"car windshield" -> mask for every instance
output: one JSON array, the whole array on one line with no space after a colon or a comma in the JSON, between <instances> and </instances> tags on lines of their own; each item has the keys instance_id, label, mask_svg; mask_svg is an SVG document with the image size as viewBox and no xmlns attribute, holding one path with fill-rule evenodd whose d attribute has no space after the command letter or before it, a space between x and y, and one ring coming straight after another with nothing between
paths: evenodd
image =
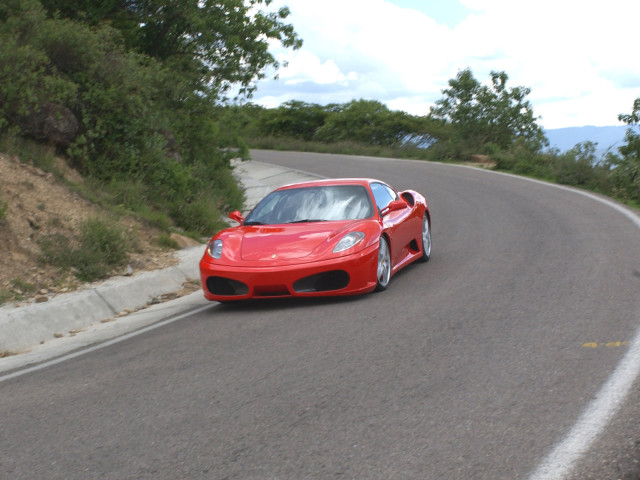
<instances>
[{"instance_id":1,"label":"car windshield","mask_svg":"<svg viewBox=\"0 0 640 480\"><path fill-rule=\"evenodd\" d=\"M297 223L317 221L333 221L363 219L372 216L374 211L370 197L365 187L361 185L336 185L332 186L319 186L295 188L275 191L266 196L245 219L244 225Z\"/></svg>"}]
</instances>

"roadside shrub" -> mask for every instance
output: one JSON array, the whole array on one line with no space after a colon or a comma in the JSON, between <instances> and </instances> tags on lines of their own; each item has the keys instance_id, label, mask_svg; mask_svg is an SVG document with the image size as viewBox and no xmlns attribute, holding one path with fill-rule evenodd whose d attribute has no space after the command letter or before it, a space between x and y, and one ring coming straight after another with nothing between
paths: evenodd
<instances>
[{"instance_id":1,"label":"roadside shrub","mask_svg":"<svg viewBox=\"0 0 640 480\"><path fill-rule=\"evenodd\" d=\"M0 200L0 225L4 224L6 220L7 216L7 214L8 204L1 199Z\"/></svg>"},{"instance_id":2,"label":"roadside shrub","mask_svg":"<svg viewBox=\"0 0 640 480\"><path fill-rule=\"evenodd\" d=\"M163 247L178 250L180 249L180 246L176 240L171 238L170 235L166 234L162 234L157 237L156 242L159 245Z\"/></svg>"},{"instance_id":3,"label":"roadside shrub","mask_svg":"<svg viewBox=\"0 0 640 480\"><path fill-rule=\"evenodd\" d=\"M583 142L576 145L572 149L565 153L556 157L554 166L555 176L558 183L575 186L588 186L593 177L594 168L597 162L595 154L597 144L590 142Z\"/></svg>"},{"instance_id":4,"label":"roadside shrub","mask_svg":"<svg viewBox=\"0 0 640 480\"><path fill-rule=\"evenodd\" d=\"M4 304L6 302L13 297L13 293L5 289L0 288L0 305ZM1 352L0 350L0 358L2 358L3 354L2 350Z\"/></svg>"},{"instance_id":5,"label":"roadside shrub","mask_svg":"<svg viewBox=\"0 0 640 480\"><path fill-rule=\"evenodd\" d=\"M99 256L104 263L109 266L115 266L123 264L127 258L127 248L130 243L126 238L122 230L117 226L113 224L109 224L102 220L98 219L90 219L81 226L80 243L80 248L88 254Z\"/></svg>"},{"instance_id":6,"label":"roadside shrub","mask_svg":"<svg viewBox=\"0 0 640 480\"><path fill-rule=\"evenodd\" d=\"M189 203L180 204L175 206L176 210L174 211L173 216L176 220L176 226L193 231L205 236L210 236L226 226L222 219L222 213L216 204L210 199L205 197L201 197Z\"/></svg>"},{"instance_id":7,"label":"roadside shrub","mask_svg":"<svg viewBox=\"0 0 640 480\"><path fill-rule=\"evenodd\" d=\"M44 263L56 266L61 268L68 269L72 268L73 264L73 252L70 246L70 240L65 236L59 233L48 235L39 238L37 241L41 251L40 261Z\"/></svg>"},{"instance_id":8,"label":"roadside shrub","mask_svg":"<svg viewBox=\"0 0 640 480\"><path fill-rule=\"evenodd\" d=\"M131 244L122 230L116 225L97 219L90 219L82 225L76 248L72 248L70 239L61 234L55 234L42 237L38 242L42 252L41 261L65 269L73 269L76 277L82 281L94 281L107 277L116 267L123 266L127 259Z\"/></svg>"}]
</instances>

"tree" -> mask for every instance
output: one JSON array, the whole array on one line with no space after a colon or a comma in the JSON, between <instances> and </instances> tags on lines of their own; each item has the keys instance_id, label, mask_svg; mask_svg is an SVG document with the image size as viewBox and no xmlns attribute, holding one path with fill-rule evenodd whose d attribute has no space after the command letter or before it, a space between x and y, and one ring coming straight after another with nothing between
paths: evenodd
<instances>
[{"instance_id":1,"label":"tree","mask_svg":"<svg viewBox=\"0 0 640 480\"><path fill-rule=\"evenodd\" d=\"M570 150L560 155L557 155L554 164L554 171L556 180L558 183L575 186L596 188L596 185L592 185L595 179L594 173L597 167L597 158L596 153L597 143L588 141L578 143Z\"/></svg>"},{"instance_id":2,"label":"tree","mask_svg":"<svg viewBox=\"0 0 640 480\"><path fill-rule=\"evenodd\" d=\"M270 136L286 136L301 139L307 141L311 141L314 137L318 129L324 124L328 110L319 105L306 103L301 101L291 100L274 109L264 110L260 116L260 129L263 135Z\"/></svg>"},{"instance_id":3,"label":"tree","mask_svg":"<svg viewBox=\"0 0 640 480\"><path fill-rule=\"evenodd\" d=\"M640 123L640 98L637 98L634 102L631 114L619 114L618 119L629 126L625 135L626 144L618 148L620 156L612 154L608 156L607 161L611 168L611 178L614 185L614 195L622 199L640 202L640 135L637 128Z\"/></svg>"},{"instance_id":4,"label":"tree","mask_svg":"<svg viewBox=\"0 0 640 480\"><path fill-rule=\"evenodd\" d=\"M541 128L537 125L531 104L525 99L531 90L524 87L507 88L508 75L504 72L491 72L491 85L483 85L474 78L470 69L465 69L457 74L456 78L448 81L449 88L442 91L444 97L436 102L435 106L431 108L430 115L431 119L440 120L453 125L453 135L450 141L462 145L466 153L479 153L486 144L492 144L503 150L508 150L517 138L525 139L533 150L539 150L546 142Z\"/></svg>"},{"instance_id":5,"label":"tree","mask_svg":"<svg viewBox=\"0 0 640 480\"><path fill-rule=\"evenodd\" d=\"M7 133L49 142L55 137L41 135L53 120L65 136L53 143L81 172L118 189L123 205L130 207L136 204L170 213L177 226L210 234L219 216L217 209L239 208L243 197L230 171L230 159L246 153L246 147L226 130L223 134L216 118L224 94L234 85L248 95L253 89L252 82L278 63L268 51L269 42L275 39L295 48L301 44L291 26L282 22L289 15L286 7L270 14L257 10L260 5L270 5L269 0L221 0L216 2L201 0L43 0L48 10L37 0L4 0L0 5L0 140Z\"/></svg>"},{"instance_id":6,"label":"tree","mask_svg":"<svg viewBox=\"0 0 640 480\"><path fill-rule=\"evenodd\" d=\"M269 51L269 41L278 40L284 47L299 48L302 44L291 25L284 23L290 12L286 6L272 12L259 10L260 5L269 6L272 0L112 0L41 0L50 13L73 19L83 19L93 26L106 22L122 32L127 48L142 53L162 62L167 68L189 80L193 89L201 94L215 97L228 92L232 86L239 85L240 94L251 95L255 88L255 80L263 78L268 67L279 68L280 64Z\"/></svg>"},{"instance_id":7,"label":"tree","mask_svg":"<svg viewBox=\"0 0 640 480\"><path fill-rule=\"evenodd\" d=\"M324 142L345 141L351 141L373 145L384 146L397 146L402 145L407 137L421 132L421 125L417 118L402 112L389 110L387 106L378 101L366 100L361 99L352 101L346 104L332 107L327 115L324 125L317 130L316 139Z\"/></svg>"}]
</instances>

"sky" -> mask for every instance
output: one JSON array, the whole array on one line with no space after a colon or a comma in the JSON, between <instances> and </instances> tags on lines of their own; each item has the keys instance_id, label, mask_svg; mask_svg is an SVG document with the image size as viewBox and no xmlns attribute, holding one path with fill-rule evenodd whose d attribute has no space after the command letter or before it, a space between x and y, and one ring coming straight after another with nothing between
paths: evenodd
<instances>
[{"instance_id":1,"label":"sky","mask_svg":"<svg viewBox=\"0 0 640 480\"><path fill-rule=\"evenodd\" d=\"M539 125L547 129L592 125L599 126L625 125L618 121L618 114L631 114L634 100L640 96L640 62L638 58L637 22L640 17L640 0L274 0L270 8L289 7L291 14L284 22L292 24L304 43L300 50L283 49L278 43L271 44L271 51L280 62L289 62L286 68L267 72L267 78L258 82L252 102L272 109L291 99L323 105L362 99L380 101L391 109L421 116L426 115L458 73L468 67L479 82L489 84L491 71L504 71L508 76L507 88L526 87L532 89L528 97Z\"/></svg>"}]
</instances>

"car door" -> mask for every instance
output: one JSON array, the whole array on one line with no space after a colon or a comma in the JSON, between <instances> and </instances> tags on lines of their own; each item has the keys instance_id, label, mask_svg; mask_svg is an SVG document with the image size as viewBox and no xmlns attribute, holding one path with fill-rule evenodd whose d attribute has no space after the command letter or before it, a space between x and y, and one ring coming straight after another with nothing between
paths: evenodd
<instances>
[{"instance_id":1,"label":"car door","mask_svg":"<svg viewBox=\"0 0 640 480\"><path fill-rule=\"evenodd\" d=\"M412 233L411 222L407 222L413 209L407 204L405 208L391 211L385 214L383 218L383 229L388 232L390 243L392 265L393 269L409 255L409 244L413 238ZM389 186L381 182L372 182L370 186L376 203L377 208L381 211L393 201L400 199L397 193Z\"/></svg>"}]
</instances>

